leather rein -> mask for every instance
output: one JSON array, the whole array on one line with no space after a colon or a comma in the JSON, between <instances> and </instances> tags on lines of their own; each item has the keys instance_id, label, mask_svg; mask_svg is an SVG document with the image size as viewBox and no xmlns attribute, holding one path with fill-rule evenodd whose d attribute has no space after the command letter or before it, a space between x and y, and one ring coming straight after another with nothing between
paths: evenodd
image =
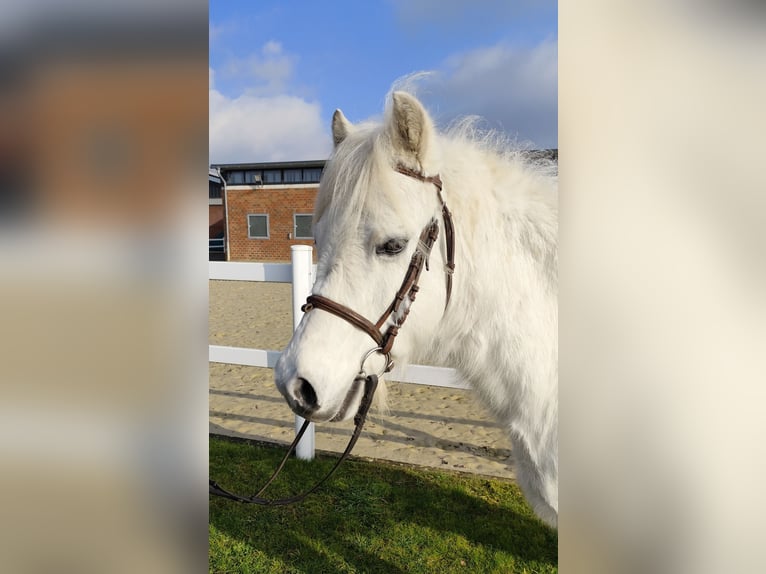
<instances>
[{"instance_id":1,"label":"leather rein","mask_svg":"<svg viewBox=\"0 0 766 574\"><path fill-rule=\"evenodd\" d=\"M305 421L278 467L262 488L251 496L238 495L225 489L209 478L209 494L226 498L239 502L270 506L288 505L302 500L315 491L331 477L340 465L348 456L359 438L378 383L378 374L366 375L364 365L368 357L376 352L385 356L386 364L381 375L391 371L394 365L390 355L396 337L406 318L419 290L418 282L424 265L428 271L430 254L439 232L439 222L434 217L423 229L402 283L392 302L375 323L346 306L320 295L310 295L302 309L306 313L314 309L321 309L343 319L369 335L375 342L377 346L366 353L362 360L360 371L354 380L354 384L364 384L364 390L359 409L354 418L355 428L346 448L331 470L311 488L300 495L279 499L268 499L261 496L281 471L311 422ZM431 183L437 188L437 196L442 209L442 219L444 223L447 261L445 266L446 282L446 292L445 311L450 301L454 268L454 227L451 214L442 197L442 182L439 175L428 176L398 164L394 169L399 173L426 183ZM396 317L383 334L381 330L392 315ZM410 303L399 313L406 298Z\"/></svg>"}]
</instances>

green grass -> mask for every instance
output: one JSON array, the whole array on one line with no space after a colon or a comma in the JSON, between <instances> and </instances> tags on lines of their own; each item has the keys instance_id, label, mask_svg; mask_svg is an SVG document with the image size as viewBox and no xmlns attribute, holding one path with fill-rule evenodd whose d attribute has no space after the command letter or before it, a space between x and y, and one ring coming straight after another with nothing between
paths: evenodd
<instances>
[{"instance_id":1,"label":"green grass","mask_svg":"<svg viewBox=\"0 0 766 574\"><path fill-rule=\"evenodd\" d=\"M516 485L509 481L349 459L321 489L299 504L273 508L244 505L216 497L209 499L209 571L216 573L451 573L499 572L540 573L557 572L557 533L535 518ZM210 474L225 488L244 494L252 493L267 479L283 455L285 449L210 436ZM334 459L321 456L311 463L292 459L267 494L275 498L300 493L329 471Z\"/></svg>"}]
</instances>

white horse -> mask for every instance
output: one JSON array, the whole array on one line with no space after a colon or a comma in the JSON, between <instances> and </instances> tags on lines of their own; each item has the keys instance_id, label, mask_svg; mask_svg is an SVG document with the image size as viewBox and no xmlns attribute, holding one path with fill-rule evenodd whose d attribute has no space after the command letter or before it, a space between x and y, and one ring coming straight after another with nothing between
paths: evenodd
<instances>
[{"instance_id":1,"label":"white horse","mask_svg":"<svg viewBox=\"0 0 766 574\"><path fill-rule=\"evenodd\" d=\"M517 480L536 514L553 527L557 526L558 492L557 429L558 425L557 274L557 184L550 172L512 152L502 150L464 134L439 135L426 110L411 94L394 92L383 125L353 125L336 109L332 124L335 149L324 170L314 214L318 267L313 293L339 303L373 321L382 314L399 288L423 229L435 218L441 231L430 255L428 270L423 268L416 301L408 301L388 318L381 330L411 310L390 351L395 363L416 362L455 368L481 398L511 435ZM375 344L363 330L331 313L318 310L306 313L275 368L275 383L294 411L314 421L345 420L355 415L362 395L353 383L363 357ZM455 266L451 298L447 307L445 221L435 185L397 170L442 178L443 198L452 213L455 231ZM367 373L384 371L385 356L375 353L364 363Z\"/></svg>"}]
</instances>

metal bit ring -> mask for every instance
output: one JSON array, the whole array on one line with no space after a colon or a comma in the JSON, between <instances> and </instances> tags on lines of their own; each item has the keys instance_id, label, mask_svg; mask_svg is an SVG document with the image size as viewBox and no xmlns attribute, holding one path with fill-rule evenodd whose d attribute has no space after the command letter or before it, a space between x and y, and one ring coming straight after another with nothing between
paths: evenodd
<instances>
[{"instance_id":1,"label":"metal bit ring","mask_svg":"<svg viewBox=\"0 0 766 574\"><path fill-rule=\"evenodd\" d=\"M381 353L383 348L378 346L369 350L363 357L360 367L359 376L366 376L366 372L364 366L368 358L375 353ZM394 365L393 361L391 360L390 353L385 353L385 357L386 363L383 371L378 374L378 377L381 377L392 369Z\"/></svg>"}]
</instances>

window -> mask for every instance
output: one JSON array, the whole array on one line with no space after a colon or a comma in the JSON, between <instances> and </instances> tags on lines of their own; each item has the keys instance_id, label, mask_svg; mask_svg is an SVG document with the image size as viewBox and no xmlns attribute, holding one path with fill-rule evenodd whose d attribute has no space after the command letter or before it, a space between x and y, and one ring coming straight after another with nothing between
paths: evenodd
<instances>
[{"instance_id":1,"label":"window","mask_svg":"<svg viewBox=\"0 0 766 574\"><path fill-rule=\"evenodd\" d=\"M281 170L263 170L263 182L268 184L281 183L282 179L281 174L282 176Z\"/></svg>"},{"instance_id":2,"label":"window","mask_svg":"<svg viewBox=\"0 0 766 574\"><path fill-rule=\"evenodd\" d=\"M269 239L269 222L268 215L264 214L248 214L248 238L255 239Z\"/></svg>"},{"instance_id":3,"label":"window","mask_svg":"<svg viewBox=\"0 0 766 574\"><path fill-rule=\"evenodd\" d=\"M294 228L295 232L294 235L295 239L313 239L312 229L313 215L309 214L294 214Z\"/></svg>"},{"instance_id":4,"label":"window","mask_svg":"<svg viewBox=\"0 0 766 574\"><path fill-rule=\"evenodd\" d=\"M227 183L231 185L240 185L245 183L244 176L244 171L232 171L227 174L226 179Z\"/></svg>"},{"instance_id":5,"label":"window","mask_svg":"<svg viewBox=\"0 0 766 574\"><path fill-rule=\"evenodd\" d=\"M321 168L307 168L303 170L303 182L319 182L321 175Z\"/></svg>"},{"instance_id":6,"label":"window","mask_svg":"<svg viewBox=\"0 0 766 574\"><path fill-rule=\"evenodd\" d=\"M284 172L284 183L299 183L303 181L302 174L302 169L285 169Z\"/></svg>"}]
</instances>

